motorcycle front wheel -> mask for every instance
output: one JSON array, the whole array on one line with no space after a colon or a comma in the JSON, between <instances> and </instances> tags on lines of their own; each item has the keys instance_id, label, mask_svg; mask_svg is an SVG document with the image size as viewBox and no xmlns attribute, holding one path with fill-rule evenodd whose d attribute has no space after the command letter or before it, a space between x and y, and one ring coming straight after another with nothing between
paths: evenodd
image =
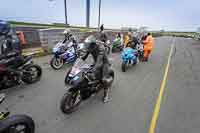
<instances>
[{"instance_id":1,"label":"motorcycle front wheel","mask_svg":"<svg viewBox=\"0 0 200 133\"><path fill-rule=\"evenodd\" d=\"M0 128L0 133L34 133L35 131L35 125L33 119L31 117L24 115L14 115L16 116L12 116L5 119L1 121L0 122L1 123Z\"/></svg>"},{"instance_id":2,"label":"motorcycle front wheel","mask_svg":"<svg viewBox=\"0 0 200 133\"><path fill-rule=\"evenodd\" d=\"M80 93L78 91L76 92L68 92L65 94L64 95L61 100L60 104L60 108L63 113L68 114L69 114L75 111L81 102L82 100Z\"/></svg>"},{"instance_id":3,"label":"motorcycle front wheel","mask_svg":"<svg viewBox=\"0 0 200 133\"><path fill-rule=\"evenodd\" d=\"M40 66L34 64L29 66L28 66L24 68L24 70L22 80L26 83L31 84L36 82L39 81L42 75L42 70Z\"/></svg>"},{"instance_id":4,"label":"motorcycle front wheel","mask_svg":"<svg viewBox=\"0 0 200 133\"><path fill-rule=\"evenodd\" d=\"M64 64L64 63L63 59L59 58L53 57L51 60L50 64L51 66L54 70L58 70L61 69Z\"/></svg>"}]
</instances>

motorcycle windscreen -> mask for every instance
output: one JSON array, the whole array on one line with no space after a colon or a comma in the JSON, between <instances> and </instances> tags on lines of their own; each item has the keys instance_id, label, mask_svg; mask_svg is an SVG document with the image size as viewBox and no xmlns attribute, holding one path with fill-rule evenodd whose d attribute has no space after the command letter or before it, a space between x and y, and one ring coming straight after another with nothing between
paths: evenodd
<instances>
[{"instance_id":1,"label":"motorcycle windscreen","mask_svg":"<svg viewBox=\"0 0 200 133\"><path fill-rule=\"evenodd\" d=\"M74 76L75 75L76 75L84 69L86 69L90 67L90 65L86 64L85 61L84 62L81 58L77 58L77 59L74 64L70 73L70 74Z\"/></svg>"}]
</instances>

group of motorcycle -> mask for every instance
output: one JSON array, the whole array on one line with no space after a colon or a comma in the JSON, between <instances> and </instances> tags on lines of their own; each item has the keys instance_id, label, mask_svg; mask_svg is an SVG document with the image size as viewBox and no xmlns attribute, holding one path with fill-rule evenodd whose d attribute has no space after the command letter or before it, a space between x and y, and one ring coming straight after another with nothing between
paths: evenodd
<instances>
[{"instance_id":1,"label":"group of motorcycle","mask_svg":"<svg viewBox=\"0 0 200 133\"><path fill-rule=\"evenodd\" d=\"M23 83L24 82L28 84L31 84L36 82L39 81L42 75L42 71L41 67L33 63L33 61L32 56L23 56L21 55L17 52L11 52L6 55L1 55L0 60L0 76L1 74L0 81L0 89L6 89ZM32 118L26 115L17 115L9 116L10 112L8 111L4 111L6 112L0 112L0 133L34 133L35 127L34 120L33 122ZM4 101L5 97L5 95L1 94L0 97L0 104Z\"/></svg>"},{"instance_id":2,"label":"group of motorcycle","mask_svg":"<svg viewBox=\"0 0 200 133\"><path fill-rule=\"evenodd\" d=\"M134 49L130 47L125 47L123 43L124 43L122 38L116 37L111 46L112 52L121 51L121 57L122 61L121 68L123 72L126 72L128 67L130 66L134 66L135 65L140 61L142 61L144 53L144 47L141 40L140 42L138 38L138 42L140 43L136 44L136 48Z\"/></svg>"},{"instance_id":3,"label":"group of motorcycle","mask_svg":"<svg viewBox=\"0 0 200 133\"><path fill-rule=\"evenodd\" d=\"M36 82L39 81L42 75L42 70L40 66L36 65L33 61L32 56L23 56L17 52L13 51L5 55L1 55L0 58L0 76L1 74L0 81L0 89L6 89L23 83L31 84ZM32 118L26 115L17 115L9 116L10 112L8 111L4 111L6 112L0 112L0 133L34 133L35 127L34 120L33 122ZM2 94L0 96L0 105L4 100L6 95Z\"/></svg>"},{"instance_id":4,"label":"group of motorcycle","mask_svg":"<svg viewBox=\"0 0 200 133\"><path fill-rule=\"evenodd\" d=\"M52 51L53 52L53 56L50 62L51 67L56 70L61 69L65 63L71 64L73 65L67 73L65 79L65 84L71 86L64 95L61 100L60 104L60 108L62 112L67 114L71 113L76 110L79 105L82 101L86 100L92 96L97 93L103 88L103 84L101 80L97 79L90 79L91 70L94 66L93 64L89 64L84 61L79 57L78 48L80 44L75 43L77 42L70 41L68 42L60 42L55 45ZM33 60L31 56L23 56L15 52L10 52L9 54L0 57L0 74L2 75L0 78L0 88L3 89L15 86L20 84L24 82L29 84L37 82L42 77L42 71L41 67L33 63ZM0 133L16 133L20 132L29 133L34 133L34 122L29 116L23 115L9 116L9 111L0 112ZM129 48L131 47L124 48L122 41L117 37L111 44L108 40L105 44L108 55L112 50L112 52L121 51L122 67L122 71L125 72L128 66L137 64L139 60L143 58L143 49L140 45L135 49ZM114 72L111 68L108 75L114 80ZM0 95L0 104L5 98L5 96Z\"/></svg>"},{"instance_id":5,"label":"group of motorcycle","mask_svg":"<svg viewBox=\"0 0 200 133\"><path fill-rule=\"evenodd\" d=\"M80 58L79 57L78 47L83 43L78 44L72 42L64 43L58 42L54 47L52 53L53 51L53 56L50 62L53 69L57 70L59 69L66 63L72 64L72 66L67 72L64 81L66 85L70 85L70 87L61 99L60 106L62 112L67 114L71 113L76 110L80 103L100 91L103 87L103 85L100 80L91 80L89 76L91 71L89 71L93 68L93 64L88 64ZM135 65L143 58L143 45L138 44L136 49L133 49L129 47L125 48L124 48L123 44L122 39L116 38L111 44L110 41L105 42L105 45L107 49L107 51L108 55L109 54L111 50L112 52L121 51L122 67L122 71L124 72L126 71L128 66ZM114 80L114 72L112 69L109 73L110 77Z\"/></svg>"}]
</instances>

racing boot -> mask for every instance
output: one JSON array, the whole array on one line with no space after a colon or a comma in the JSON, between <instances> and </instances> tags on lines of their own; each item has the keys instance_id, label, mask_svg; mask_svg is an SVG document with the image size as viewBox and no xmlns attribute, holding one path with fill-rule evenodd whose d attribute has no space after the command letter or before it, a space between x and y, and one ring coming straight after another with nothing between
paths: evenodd
<instances>
[{"instance_id":1,"label":"racing boot","mask_svg":"<svg viewBox=\"0 0 200 133\"><path fill-rule=\"evenodd\" d=\"M110 88L106 88L108 89L104 89L104 93L103 102L106 103L111 101L110 92Z\"/></svg>"}]
</instances>

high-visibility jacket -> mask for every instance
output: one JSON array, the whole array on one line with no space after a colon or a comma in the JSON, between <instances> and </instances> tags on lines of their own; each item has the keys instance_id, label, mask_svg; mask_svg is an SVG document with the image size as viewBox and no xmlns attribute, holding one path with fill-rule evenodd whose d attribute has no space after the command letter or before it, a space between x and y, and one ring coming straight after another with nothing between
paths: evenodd
<instances>
[{"instance_id":1,"label":"high-visibility jacket","mask_svg":"<svg viewBox=\"0 0 200 133\"><path fill-rule=\"evenodd\" d=\"M147 38L143 41L144 45L144 50L152 50L154 46L154 40L152 36L150 35L151 36L147 36Z\"/></svg>"},{"instance_id":2,"label":"high-visibility jacket","mask_svg":"<svg viewBox=\"0 0 200 133\"><path fill-rule=\"evenodd\" d=\"M124 42L125 48L129 42L129 36L127 34L124 39Z\"/></svg>"}]
</instances>

